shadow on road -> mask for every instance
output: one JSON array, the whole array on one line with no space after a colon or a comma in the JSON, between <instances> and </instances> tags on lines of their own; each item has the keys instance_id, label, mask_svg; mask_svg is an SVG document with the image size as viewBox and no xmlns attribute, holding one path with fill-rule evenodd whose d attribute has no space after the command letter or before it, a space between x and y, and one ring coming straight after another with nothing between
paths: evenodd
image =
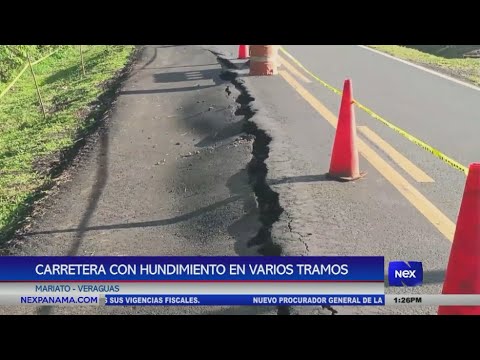
<instances>
[{"instance_id":1,"label":"shadow on road","mask_svg":"<svg viewBox=\"0 0 480 360\"><path fill-rule=\"evenodd\" d=\"M288 183L305 183L316 182L331 181L335 181L327 176L327 174L321 174L317 175L305 175L299 176L285 177L278 179L273 179L268 181L269 186L270 185L278 185Z\"/></svg>"},{"instance_id":2,"label":"shadow on road","mask_svg":"<svg viewBox=\"0 0 480 360\"><path fill-rule=\"evenodd\" d=\"M158 55L158 47L155 47L153 51L153 54L147 63L141 67L141 71L142 70L146 68L156 60Z\"/></svg>"},{"instance_id":3,"label":"shadow on road","mask_svg":"<svg viewBox=\"0 0 480 360\"><path fill-rule=\"evenodd\" d=\"M68 255L71 256L76 256L86 231L88 231L88 224L97 206L102 193L107 183L108 177L108 145L109 147L108 133L104 130L100 136L100 148L97 157L97 170L95 178L95 181L88 199L88 204L81 221L78 227L76 236L71 245Z\"/></svg>"},{"instance_id":4,"label":"shadow on road","mask_svg":"<svg viewBox=\"0 0 480 360\"><path fill-rule=\"evenodd\" d=\"M118 224L102 225L87 227L88 226L80 227L87 223L94 209L89 211L89 215L87 220L83 219L79 228L62 229L27 233L25 236L48 234L67 233L78 232L77 239L83 237L84 233L88 231L111 230L136 228L140 228L162 226L169 225L189 220L196 217L241 199L241 195L236 195L186 214L185 214L171 218L141 222L123 223ZM79 245L79 241L77 240L78 244L74 248L78 249Z\"/></svg>"},{"instance_id":5,"label":"shadow on road","mask_svg":"<svg viewBox=\"0 0 480 360\"><path fill-rule=\"evenodd\" d=\"M174 72L168 72L158 73L153 75L155 83L164 83L181 82L190 81L209 80L213 80L216 85L224 82L218 77L221 71L218 67L214 69L194 70L190 70Z\"/></svg>"},{"instance_id":6,"label":"shadow on road","mask_svg":"<svg viewBox=\"0 0 480 360\"><path fill-rule=\"evenodd\" d=\"M208 64L203 64L191 66L187 65L177 66L169 66L158 69L181 68L186 68L206 66L218 66L214 69L190 70L171 72L161 72L152 75L155 83L165 84L169 83L202 81L207 80L211 80L215 83L212 85L204 85L196 84L192 86L179 87L154 89L124 90L120 92L120 95L139 95L156 94L200 90L210 88L224 83L219 76L222 72L219 64L214 64L206 63ZM145 66L140 69L144 69L150 64L155 61L156 55L154 55Z\"/></svg>"},{"instance_id":7,"label":"shadow on road","mask_svg":"<svg viewBox=\"0 0 480 360\"><path fill-rule=\"evenodd\" d=\"M199 90L209 88L216 86L217 85L207 85L203 86L193 86L176 88L160 89L135 90L124 90L119 93L121 95L137 95L158 94L162 93L181 92Z\"/></svg>"},{"instance_id":8,"label":"shadow on road","mask_svg":"<svg viewBox=\"0 0 480 360\"><path fill-rule=\"evenodd\" d=\"M76 256L86 232L88 231L88 225L97 207L99 200L108 180L108 158L109 138L107 130L100 131L99 151L97 157L97 169L95 177L95 181L92 188L88 199L88 203L78 227L71 232L77 232L69 248L67 255L70 256ZM36 311L40 315L47 315L51 313L52 308L49 306L43 306Z\"/></svg>"},{"instance_id":9,"label":"shadow on road","mask_svg":"<svg viewBox=\"0 0 480 360\"><path fill-rule=\"evenodd\" d=\"M207 63L209 64L191 65L182 65L174 66L156 67L144 67L141 69L151 69L160 70L167 69L186 68L202 67L207 66L215 66L219 64L217 63Z\"/></svg>"},{"instance_id":10,"label":"shadow on road","mask_svg":"<svg viewBox=\"0 0 480 360\"><path fill-rule=\"evenodd\" d=\"M87 208L79 225L77 228L61 229L33 232L23 235L28 236L51 234L78 232L72 245L68 255L72 256L76 254L81 243L83 237L87 231L115 230L122 229L152 227L170 225L189 220L202 215L208 212L242 199L244 200L244 210L246 214L242 219L231 225L230 229L235 233L236 227L241 228L245 228L239 223L252 220L247 218L257 216L256 201L253 193L248 184L248 175L245 169L234 175L228 181L227 186L235 195L189 213L170 218L149 221L124 223L92 226L88 227L88 223L97 206L99 199L107 181L107 160L106 150L102 150L97 171L95 187L92 190ZM302 176L288 177L270 181L270 185L274 185L286 183L314 182L321 181L331 181L324 175L308 175ZM108 147L108 142L106 134L102 140L102 149ZM425 276L428 276L426 271Z\"/></svg>"}]
</instances>

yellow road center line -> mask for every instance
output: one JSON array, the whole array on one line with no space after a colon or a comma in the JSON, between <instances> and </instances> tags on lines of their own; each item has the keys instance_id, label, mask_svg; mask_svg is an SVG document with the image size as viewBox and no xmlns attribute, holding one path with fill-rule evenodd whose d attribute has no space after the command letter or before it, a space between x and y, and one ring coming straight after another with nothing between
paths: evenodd
<instances>
[{"instance_id":1,"label":"yellow road center line","mask_svg":"<svg viewBox=\"0 0 480 360\"><path fill-rule=\"evenodd\" d=\"M278 55L278 58L281 64L286 67L289 71L306 83L311 83L311 80L309 79L305 76L291 64L287 61L282 56Z\"/></svg>"},{"instance_id":2,"label":"yellow road center line","mask_svg":"<svg viewBox=\"0 0 480 360\"><path fill-rule=\"evenodd\" d=\"M360 154L383 176L421 213L449 240L453 242L453 237L455 230L455 224L446 216L422 194L403 177L390 165L384 160L361 139L357 139L357 144ZM311 106L335 128L337 124L337 117L329 110L317 99L287 72L282 69L279 73Z\"/></svg>"},{"instance_id":3,"label":"yellow road center line","mask_svg":"<svg viewBox=\"0 0 480 360\"><path fill-rule=\"evenodd\" d=\"M380 148L394 161L414 179L418 182L434 182L434 180L423 171L414 164L408 159L389 144L373 131L366 126L358 126L357 129L372 142Z\"/></svg>"},{"instance_id":4,"label":"yellow road center line","mask_svg":"<svg viewBox=\"0 0 480 360\"><path fill-rule=\"evenodd\" d=\"M429 152L452 167L462 172L466 175L468 175L468 168L436 149L402 129L391 123L364 105L355 100L354 101L356 106L371 116L410 141L416 145ZM306 68L292 55L282 47L278 48L282 52L300 68L307 74L324 86L336 94L342 95L342 91L332 86L321 79Z\"/></svg>"}]
</instances>

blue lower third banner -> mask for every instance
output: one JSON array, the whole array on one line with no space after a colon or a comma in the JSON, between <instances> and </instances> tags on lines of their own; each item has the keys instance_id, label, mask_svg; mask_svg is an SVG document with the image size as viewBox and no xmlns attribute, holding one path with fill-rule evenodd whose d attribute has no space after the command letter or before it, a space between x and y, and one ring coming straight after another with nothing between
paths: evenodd
<instances>
[{"instance_id":1,"label":"blue lower third banner","mask_svg":"<svg viewBox=\"0 0 480 360\"><path fill-rule=\"evenodd\" d=\"M308 256L286 257L282 256L264 257L250 256L208 257L116 257L43 257L9 256L0 258L0 282L141 282L167 282L184 281L197 282L201 281L228 282L274 281L293 282L303 281L326 282L363 282L384 283L384 257L312 257Z\"/></svg>"},{"instance_id":2,"label":"blue lower third banner","mask_svg":"<svg viewBox=\"0 0 480 360\"><path fill-rule=\"evenodd\" d=\"M381 306L385 304L385 295L340 295L338 294L332 295L239 295L151 295L106 295L105 305L110 306L127 306L131 305L154 306L212 306L239 305L262 306L277 305L320 306L326 305L359 306Z\"/></svg>"}]
</instances>

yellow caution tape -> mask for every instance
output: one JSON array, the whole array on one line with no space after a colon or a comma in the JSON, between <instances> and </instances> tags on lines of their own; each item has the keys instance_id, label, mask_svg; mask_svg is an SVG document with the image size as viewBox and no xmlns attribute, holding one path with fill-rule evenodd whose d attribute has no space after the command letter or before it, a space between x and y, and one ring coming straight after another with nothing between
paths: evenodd
<instances>
[{"instance_id":1,"label":"yellow caution tape","mask_svg":"<svg viewBox=\"0 0 480 360\"><path fill-rule=\"evenodd\" d=\"M2 98L18 80L21 76L27 69L29 67L28 63L28 61L17 75L8 85L0 94L0 98ZM37 60L33 62L32 61L32 66L37 64L43 61L52 55L56 53L59 49L57 49Z\"/></svg>"},{"instance_id":2,"label":"yellow caution tape","mask_svg":"<svg viewBox=\"0 0 480 360\"><path fill-rule=\"evenodd\" d=\"M0 94L0 98L2 98L10 89L17 81L21 76L27 69L29 65L27 64L25 64L23 68L21 70L17 75L9 84Z\"/></svg>"},{"instance_id":3,"label":"yellow caution tape","mask_svg":"<svg viewBox=\"0 0 480 360\"><path fill-rule=\"evenodd\" d=\"M59 48L56 49L49 53L37 60L33 62L32 61L32 65L35 65L45 60L54 54L59 51Z\"/></svg>"},{"instance_id":4,"label":"yellow caution tape","mask_svg":"<svg viewBox=\"0 0 480 360\"><path fill-rule=\"evenodd\" d=\"M356 106L367 113L376 120L378 120L388 127L423 149L429 152L436 157L440 159L452 167L468 175L468 168L444 154L438 150L393 124L374 112L374 111L354 100ZM307 69L296 59L282 47L279 49L298 66L305 72L324 86L333 92L339 95L342 95L342 91L332 86L321 79Z\"/></svg>"}]
</instances>

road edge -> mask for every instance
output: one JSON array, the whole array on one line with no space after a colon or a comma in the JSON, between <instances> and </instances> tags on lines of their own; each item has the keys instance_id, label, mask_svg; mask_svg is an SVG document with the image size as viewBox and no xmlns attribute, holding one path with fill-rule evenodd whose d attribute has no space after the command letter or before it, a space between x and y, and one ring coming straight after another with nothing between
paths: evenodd
<instances>
[{"instance_id":1,"label":"road edge","mask_svg":"<svg viewBox=\"0 0 480 360\"><path fill-rule=\"evenodd\" d=\"M111 114L115 111L116 101L124 85L135 69L135 65L144 50L144 46L137 46L130 55L124 67L105 82L105 91L89 105L89 110L83 117L82 121L88 118L94 118L92 125L75 134L73 145L53 154L50 159L45 175L51 179L40 187L35 189L30 200L26 204L26 209L22 217L0 237L0 256L7 256L11 254L11 249L27 233L29 228L36 220L42 216L42 212L51 198L59 192L61 185L67 182L71 172L88 157L91 155L102 132L107 131L110 125Z\"/></svg>"}]
</instances>

